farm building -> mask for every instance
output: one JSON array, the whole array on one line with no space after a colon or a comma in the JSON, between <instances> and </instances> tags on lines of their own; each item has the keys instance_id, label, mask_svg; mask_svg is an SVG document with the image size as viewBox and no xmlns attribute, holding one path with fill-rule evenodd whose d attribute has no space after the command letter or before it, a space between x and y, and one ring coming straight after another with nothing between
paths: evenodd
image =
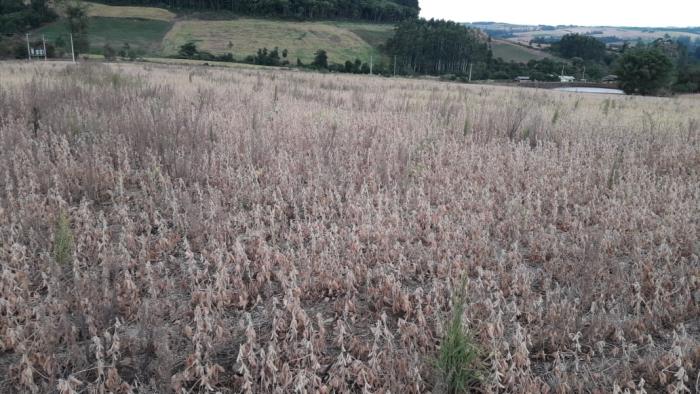
<instances>
[{"instance_id":1,"label":"farm building","mask_svg":"<svg viewBox=\"0 0 700 394\"><path fill-rule=\"evenodd\" d=\"M575 81L575 77L573 76L569 76L561 75L560 77L559 75L560 82L565 83L571 82Z\"/></svg>"}]
</instances>

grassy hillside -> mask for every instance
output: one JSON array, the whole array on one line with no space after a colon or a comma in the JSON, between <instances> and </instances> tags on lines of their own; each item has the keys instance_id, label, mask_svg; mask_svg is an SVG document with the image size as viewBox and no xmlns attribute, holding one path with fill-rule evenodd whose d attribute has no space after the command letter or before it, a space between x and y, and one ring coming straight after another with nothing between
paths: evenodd
<instances>
[{"instance_id":1,"label":"grassy hillside","mask_svg":"<svg viewBox=\"0 0 700 394\"><path fill-rule=\"evenodd\" d=\"M90 17L88 34L90 43L90 53L101 53L104 46L107 42L115 48L121 47L124 43L128 43L133 48L139 49L146 54L160 54L162 40L173 24L164 20L127 18L119 17ZM60 37L67 41L68 29L65 20L60 20L56 22L38 29L36 35L44 34L50 42Z\"/></svg>"},{"instance_id":2,"label":"grassy hillside","mask_svg":"<svg viewBox=\"0 0 700 394\"><path fill-rule=\"evenodd\" d=\"M368 61L370 56L380 57L378 46L389 38L393 27L389 25L376 25L356 23L316 22L295 22L244 18L235 20L221 21L211 21L191 20L177 21L165 37L163 44L163 54L170 55L177 53L179 47L189 41L195 42L200 49L214 53L232 52L237 59L254 54L260 47L288 49L290 62L294 62L298 58L305 62L310 62L319 48L327 51L331 62L340 63L358 58Z\"/></svg>"},{"instance_id":3,"label":"grassy hillside","mask_svg":"<svg viewBox=\"0 0 700 394\"><path fill-rule=\"evenodd\" d=\"M530 48L507 41L503 40L492 40L492 49L494 57L498 58L499 57L507 61L512 61L525 63L531 60L541 60L545 58L555 58L555 57L545 52Z\"/></svg>"},{"instance_id":4,"label":"grassy hillside","mask_svg":"<svg viewBox=\"0 0 700 394\"><path fill-rule=\"evenodd\" d=\"M346 29L354 33L366 42L374 47L380 47L386 44L387 41L393 36L395 26L388 24L353 23L351 22L337 22L333 24L340 28Z\"/></svg>"},{"instance_id":5,"label":"grassy hillside","mask_svg":"<svg viewBox=\"0 0 700 394\"><path fill-rule=\"evenodd\" d=\"M111 6L103 4L85 2L89 6L88 11L89 16L94 17L128 18L149 19L153 20L170 21L174 20L176 16L175 14L163 8L149 7L115 6Z\"/></svg>"},{"instance_id":6,"label":"grassy hillside","mask_svg":"<svg viewBox=\"0 0 700 394\"><path fill-rule=\"evenodd\" d=\"M176 54L180 46L189 41L194 41L200 49L217 54L232 52L237 59L252 55L261 47L287 49L290 63L298 58L309 63L318 49L326 49L330 62L341 63L358 58L368 62L371 55L377 60L381 57L380 48L393 34L394 25L388 24L377 24L362 22L298 22L247 18L224 20L198 19L198 13L177 19L175 14L165 9L153 7L112 6L96 3L88 3L90 16L89 33L91 48L89 53L101 53L106 42L117 48L127 43L150 56L167 56ZM38 35L44 34L51 41L60 36L67 38L68 31L63 19L33 32Z\"/></svg>"}]
</instances>

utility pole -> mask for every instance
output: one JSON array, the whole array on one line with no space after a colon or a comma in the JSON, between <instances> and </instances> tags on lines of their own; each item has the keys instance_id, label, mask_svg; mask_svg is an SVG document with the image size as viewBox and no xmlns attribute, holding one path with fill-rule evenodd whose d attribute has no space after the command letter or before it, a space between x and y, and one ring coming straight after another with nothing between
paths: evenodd
<instances>
[{"instance_id":1,"label":"utility pole","mask_svg":"<svg viewBox=\"0 0 700 394\"><path fill-rule=\"evenodd\" d=\"M42 41L43 45L44 57L45 63L47 60L47 55L46 44L45 37L46 36L42 35Z\"/></svg>"},{"instance_id":2,"label":"utility pole","mask_svg":"<svg viewBox=\"0 0 700 394\"><path fill-rule=\"evenodd\" d=\"M469 81L471 84L472 78L472 73L473 63L470 62L469 67Z\"/></svg>"},{"instance_id":3,"label":"utility pole","mask_svg":"<svg viewBox=\"0 0 700 394\"><path fill-rule=\"evenodd\" d=\"M75 62L75 57L73 41L72 33L70 33L71 50L72 56L72 60L74 64Z\"/></svg>"},{"instance_id":4,"label":"utility pole","mask_svg":"<svg viewBox=\"0 0 700 394\"><path fill-rule=\"evenodd\" d=\"M373 73L373 56L370 56L370 75L374 74Z\"/></svg>"},{"instance_id":5,"label":"utility pole","mask_svg":"<svg viewBox=\"0 0 700 394\"><path fill-rule=\"evenodd\" d=\"M29 40L29 35L30 34L26 33L27 52L28 61L31 61L31 54Z\"/></svg>"},{"instance_id":6,"label":"utility pole","mask_svg":"<svg viewBox=\"0 0 700 394\"><path fill-rule=\"evenodd\" d=\"M396 64L397 58L395 54L394 59L394 63L393 72L395 78L396 75Z\"/></svg>"}]
</instances>

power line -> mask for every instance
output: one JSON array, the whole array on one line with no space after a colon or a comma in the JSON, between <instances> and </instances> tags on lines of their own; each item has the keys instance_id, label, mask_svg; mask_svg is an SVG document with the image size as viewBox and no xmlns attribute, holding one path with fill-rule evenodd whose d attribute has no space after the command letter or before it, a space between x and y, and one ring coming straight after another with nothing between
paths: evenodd
<instances>
[{"instance_id":1,"label":"power line","mask_svg":"<svg viewBox=\"0 0 700 394\"><path fill-rule=\"evenodd\" d=\"M72 60L74 64L75 62L75 55L73 41L73 37L71 32L70 37L71 48Z\"/></svg>"}]
</instances>

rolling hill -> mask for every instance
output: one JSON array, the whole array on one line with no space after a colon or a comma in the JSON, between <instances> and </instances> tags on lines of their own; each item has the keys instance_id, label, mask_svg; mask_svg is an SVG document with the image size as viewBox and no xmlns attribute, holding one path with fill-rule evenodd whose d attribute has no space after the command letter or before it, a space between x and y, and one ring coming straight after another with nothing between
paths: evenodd
<instances>
[{"instance_id":1,"label":"rolling hill","mask_svg":"<svg viewBox=\"0 0 700 394\"><path fill-rule=\"evenodd\" d=\"M144 54L157 55L161 53L162 41L166 34L172 28L172 23L163 20L92 16L89 23L88 32L90 43L90 53L101 54L105 44L109 44L114 48L118 48L127 43L133 48ZM68 39L68 28L65 20L60 20L34 31L34 35L44 35L50 43L60 38L66 43Z\"/></svg>"},{"instance_id":2,"label":"rolling hill","mask_svg":"<svg viewBox=\"0 0 700 394\"><path fill-rule=\"evenodd\" d=\"M682 36L687 36L693 39L700 39L700 34L693 31L666 29L638 28L612 27L587 27L576 26L572 27L559 27L553 30L535 30L519 32L514 33L513 37L507 39L522 44L527 44L532 40L539 37L554 39L558 39L567 34L575 33L595 37L607 43L621 44L625 42L650 41L667 36L674 38Z\"/></svg>"},{"instance_id":3,"label":"rolling hill","mask_svg":"<svg viewBox=\"0 0 700 394\"><path fill-rule=\"evenodd\" d=\"M624 42L651 41L662 38L666 35L675 38L682 36L686 36L692 39L700 39L700 27L676 28L671 27L665 28L634 27L598 26L566 26L524 25L494 22L473 22L465 25L483 30L492 37L528 45L531 40L538 38L558 39L566 34L573 33L593 36L606 42L620 44Z\"/></svg>"},{"instance_id":4,"label":"rolling hill","mask_svg":"<svg viewBox=\"0 0 700 394\"><path fill-rule=\"evenodd\" d=\"M271 48L288 49L288 60L293 63L297 58L306 63L312 60L316 51L322 49L327 50L331 63L342 63L359 58L367 63L372 56L376 61L389 61L381 52L381 47L392 37L394 28L393 24L358 22L323 21L304 22L246 17L237 18L232 14L223 15L219 18L210 12L194 12L178 15L164 8L133 6L114 6L97 3L85 3L89 5L88 13L90 18L89 35L91 44L90 53L100 55L106 43L117 49L127 43L144 56L155 57L172 56L177 54L180 46L190 41L195 42L199 49L216 54L232 53L236 59L242 59L249 55L254 55L259 48ZM524 62L546 58L553 58L551 54L509 40L493 39L492 46L494 55L508 61ZM63 19L34 31L38 35L43 34L50 40L67 37L67 27Z\"/></svg>"},{"instance_id":5,"label":"rolling hill","mask_svg":"<svg viewBox=\"0 0 700 394\"><path fill-rule=\"evenodd\" d=\"M171 56L176 54L180 46L190 41L195 42L200 49L216 54L233 53L236 59L242 59L249 55L254 55L260 47L288 49L290 63L298 58L304 62L310 62L319 48L326 50L332 63L341 63L358 58L368 62L371 55L377 61L381 56L380 48L393 34L394 25L357 22L319 21L309 22L248 18L239 18L224 20L214 20L197 13L177 15L165 9L156 7L112 6L96 3L88 3L90 54L101 54L105 43L117 48L127 43L145 56ZM66 21L62 19L34 31L34 35L44 35L50 42L59 38L66 40L68 31Z\"/></svg>"},{"instance_id":6,"label":"rolling hill","mask_svg":"<svg viewBox=\"0 0 700 394\"><path fill-rule=\"evenodd\" d=\"M500 57L507 61L526 62L530 60L540 60L544 58L558 59L543 49L548 48L551 42L555 42L561 39L566 34L579 34L594 37L609 45L619 46L625 43L647 42L666 37L676 38L685 37L691 41L700 40L700 27L676 28L623 27L599 26L568 26L524 25L495 22L474 22L465 24L465 26L482 30L491 37L494 57ZM535 44L531 42L537 40Z\"/></svg>"},{"instance_id":7,"label":"rolling hill","mask_svg":"<svg viewBox=\"0 0 700 394\"><path fill-rule=\"evenodd\" d=\"M392 25L374 25L358 23L328 22L295 22L245 18L235 20L219 21L185 20L176 22L164 38L163 55L174 55L180 46L190 41L196 42L199 48L216 54L231 52L238 58L255 54L259 47L288 49L290 61L294 61L298 58L304 62L313 61L314 53L320 49L326 50L331 62L340 63L358 58L368 62L370 55L377 59L381 55L378 47L391 37Z\"/></svg>"}]
</instances>

